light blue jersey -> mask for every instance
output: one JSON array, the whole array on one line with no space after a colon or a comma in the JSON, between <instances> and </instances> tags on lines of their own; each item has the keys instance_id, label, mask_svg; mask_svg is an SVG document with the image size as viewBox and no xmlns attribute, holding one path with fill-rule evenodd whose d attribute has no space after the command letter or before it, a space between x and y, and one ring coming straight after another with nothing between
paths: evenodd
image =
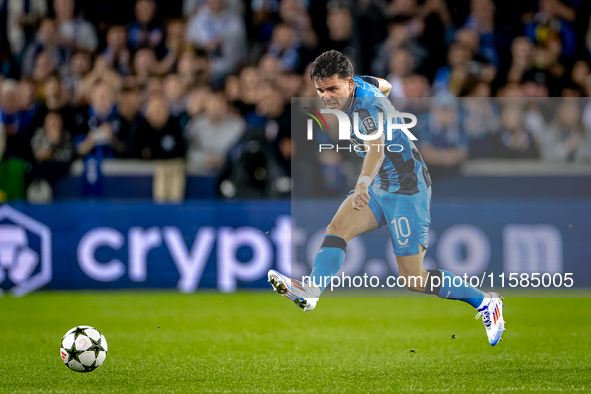
<instances>
[{"instance_id":1,"label":"light blue jersey","mask_svg":"<svg viewBox=\"0 0 591 394\"><path fill-rule=\"evenodd\" d=\"M420 253L420 245L428 249L428 231L430 224L431 180L425 164L414 143L399 129L393 131L391 139L387 138L386 114L397 111L379 90L377 80L371 77L354 76L355 90L346 112L353 125L354 113L358 113L358 129L361 134L368 135L377 130L378 113L384 113L385 157L378 174L368 188L370 198L369 207L375 216L378 227L388 226L395 256L408 256ZM355 145L371 144L373 142L360 140L351 130L351 143ZM361 149L358 153L365 158L365 154ZM393 153L386 148L393 145Z\"/></svg>"},{"instance_id":2,"label":"light blue jersey","mask_svg":"<svg viewBox=\"0 0 591 394\"><path fill-rule=\"evenodd\" d=\"M401 130L394 130L390 140L385 136L384 160L378 174L371 185L387 192L408 195L413 195L428 188L431 184L431 180L425 164L413 141ZM373 83L378 83L373 77L354 76L355 90L348 107L344 111L349 117L351 124L353 124L354 113L358 113L359 133L367 135L377 130L378 113L383 112L384 130L385 135L387 131L387 114L397 111ZM351 143L356 146L373 143L371 141L365 141L358 138L351 129ZM361 148L359 154L365 159L365 154Z\"/></svg>"}]
</instances>

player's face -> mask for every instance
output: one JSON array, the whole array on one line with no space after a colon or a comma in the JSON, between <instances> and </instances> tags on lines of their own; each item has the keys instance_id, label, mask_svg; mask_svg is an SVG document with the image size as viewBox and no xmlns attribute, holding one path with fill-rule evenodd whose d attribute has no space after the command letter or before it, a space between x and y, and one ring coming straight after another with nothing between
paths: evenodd
<instances>
[{"instance_id":1,"label":"player's face","mask_svg":"<svg viewBox=\"0 0 591 394\"><path fill-rule=\"evenodd\" d=\"M314 83L318 96L322 99L327 108L339 110L345 106L353 92L354 82L353 78L349 78L345 80L340 78L336 74L330 77L316 80Z\"/></svg>"}]
</instances>

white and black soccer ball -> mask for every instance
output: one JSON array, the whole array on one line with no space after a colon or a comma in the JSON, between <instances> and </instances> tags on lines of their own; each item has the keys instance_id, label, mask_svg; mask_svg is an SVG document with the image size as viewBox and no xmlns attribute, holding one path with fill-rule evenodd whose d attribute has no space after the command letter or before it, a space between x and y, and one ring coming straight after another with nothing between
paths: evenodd
<instances>
[{"instance_id":1,"label":"white and black soccer ball","mask_svg":"<svg viewBox=\"0 0 591 394\"><path fill-rule=\"evenodd\" d=\"M106 358L108 350L107 342L104 336L95 328L83 325L72 328L65 334L61 341L60 354L62 360L67 367L76 372L90 372L101 366Z\"/></svg>"}]
</instances>

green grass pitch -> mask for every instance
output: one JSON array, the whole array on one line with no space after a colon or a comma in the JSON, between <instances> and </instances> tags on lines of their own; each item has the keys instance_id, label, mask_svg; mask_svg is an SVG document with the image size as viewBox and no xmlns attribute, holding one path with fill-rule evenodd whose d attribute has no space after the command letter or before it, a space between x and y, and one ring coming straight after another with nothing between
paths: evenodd
<instances>
[{"instance_id":1,"label":"green grass pitch","mask_svg":"<svg viewBox=\"0 0 591 394\"><path fill-rule=\"evenodd\" d=\"M305 313L270 291L266 292L239 292L235 294L202 293L184 295L168 292L41 292L18 299L6 297L0 299L0 393L99 393L279 392L283 393L334 392L500 393L527 392L591 392L591 299L540 299L506 298L504 311L508 330L499 346L490 347L481 321L474 319L475 311L465 303L434 298L329 298L321 300L315 311ZM91 373L81 374L68 370L59 357L60 340L66 331L76 325L93 325L104 333L109 343L109 353L104 365Z\"/></svg>"}]
</instances>

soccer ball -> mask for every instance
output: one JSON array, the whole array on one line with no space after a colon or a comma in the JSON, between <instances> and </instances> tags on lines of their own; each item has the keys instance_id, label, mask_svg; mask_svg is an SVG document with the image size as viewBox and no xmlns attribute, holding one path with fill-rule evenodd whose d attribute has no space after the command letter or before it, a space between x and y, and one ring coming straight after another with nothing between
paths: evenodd
<instances>
[{"instance_id":1,"label":"soccer ball","mask_svg":"<svg viewBox=\"0 0 591 394\"><path fill-rule=\"evenodd\" d=\"M106 357L108 349L107 341L100 331L90 326L78 326L69 330L64 336L61 341L60 354L62 360L67 367L76 372L91 372L102 365Z\"/></svg>"}]
</instances>

